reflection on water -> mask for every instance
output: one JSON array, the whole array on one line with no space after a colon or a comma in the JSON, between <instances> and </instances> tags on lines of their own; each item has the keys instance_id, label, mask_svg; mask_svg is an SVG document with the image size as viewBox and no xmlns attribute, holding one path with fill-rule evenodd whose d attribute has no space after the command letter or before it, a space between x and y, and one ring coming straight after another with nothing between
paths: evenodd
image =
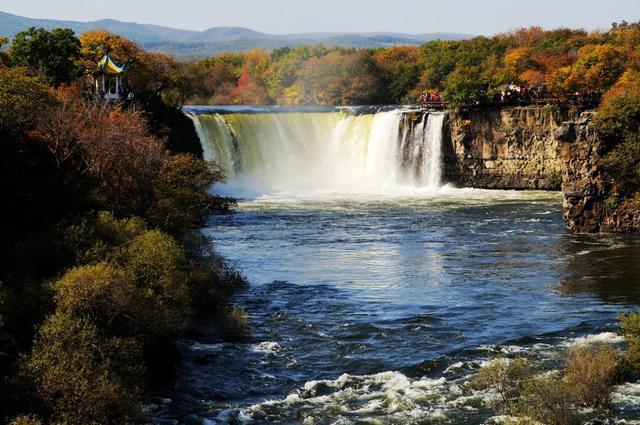
<instances>
[{"instance_id":1,"label":"reflection on water","mask_svg":"<svg viewBox=\"0 0 640 425\"><path fill-rule=\"evenodd\" d=\"M561 293L568 295L578 295L582 293L596 294L605 303L625 303L632 307L640 304L640 240L635 237L620 235L572 235L563 237L560 250L565 257L563 262L565 273L562 280Z\"/></svg>"},{"instance_id":2,"label":"reflection on water","mask_svg":"<svg viewBox=\"0 0 640 425\"><path fill-rule=\"evenodd\" d=\"M460 386L486 359L497 354L527 353L542 360L573 341L607 340L618 342L616 315L638 304L640 267L636 260L640 245L636 238L605 236L573 236L565 234L561 216L561 196L556 193L442 189L373 195L306 193L283 193L240 202L237 214L212 217L208 228L220 252L241 267L252 285L236 301L249 312L254 329L251 342L236 344L223 343L203 324L197 337L182 342L183 359L178 370L178 382L167 410L180 419L198 417L225 423L249 419L262 423L300 423L306 418L309 423L354 423L372 417L387 423L443 421L481 423L493 414L482 406L483 394L465 395Z\"/></svg>"}]
</instances>

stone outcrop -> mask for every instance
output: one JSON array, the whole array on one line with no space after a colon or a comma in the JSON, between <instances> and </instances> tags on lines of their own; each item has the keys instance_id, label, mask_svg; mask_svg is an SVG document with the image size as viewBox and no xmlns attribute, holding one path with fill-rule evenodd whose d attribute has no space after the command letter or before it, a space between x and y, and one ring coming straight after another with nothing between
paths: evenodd
<instances>
[{"instance_id":1,"label":"stone outcrop","mask_svg":"<svg viewBox=\"0 0 640 425\"><path fill-rule=\"evenodd\" d=\"M614 193L611 180L602 169L599 163L603 147L593 125L594 113L584 112L576 120L563 123L562 130L558 135L562 145L562 154L564 166L562 189L564 197L563 204L563 214L567 230L574 233L616 232L627 233L635 233L640 232L640 209L636 200L626 199L620 199Z\"/></svg>"},{"instance_id":2,"label":"stone outcrop","mask_svg":"<svg viewBox=\"0 0 640 425\"><path fill-rule=\"evenodd\" d=\"M599 164L603 146L594 128L594 112L546 107L518 107L499 109L482 109L461 113L450 112L445 127L443 151L444 169L444 179L461 187L472 187L492 189L522 189L563 190L563 214L568 232L576 233L614 232L633 233L640 232L640 206L637 200L619 199L615 194L611 180Z\"/></svg>"},{"instance_id":3,"label":"stone outcrop","mask_svg":"<svg viewBox=\"0 0 640 425\"><path fill-rule=\"evenodd\" d=\"M445 179L459 186L495 189L527 189L560 190L562 180L563 166L560 141L557 136L562 130L562 123L577 117L578 112L574 110L556 110L546 107L518 107L499 109L484 109L461 113L449 113L448 125L445 133L444 170Z\"/></svg>"}]
</instances>

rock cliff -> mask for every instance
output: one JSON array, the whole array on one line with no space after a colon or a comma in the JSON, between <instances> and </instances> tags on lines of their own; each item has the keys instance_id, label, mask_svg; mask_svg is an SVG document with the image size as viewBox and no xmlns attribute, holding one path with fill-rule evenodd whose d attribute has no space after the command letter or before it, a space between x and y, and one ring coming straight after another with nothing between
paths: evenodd
<instances>
[{"instance_id":1,"label":"rock cliff","mask_svg":"<svg viewBox=\"0 0 640 425\"><path fill-rule=\"evenodd\" d=\"M564 195L563 214L568 231L574 233L615 232L634 233L640 232L640 208L637 200L620 199L614 194L613 185L599 163L603 147L593 125L594 112L582 111L573 108L561 109L553 107L517 107L498 109L481 109L462 113L450 112L445 127L443 151L444 180L462 187L472 187L492 189L551 190L562 190Z\"/></svg>"},{"instance_id":2,"label":"rock cliff","mask_svg":"<svg viewBox=\"0 0 640 425\"><path fill-rule=\"evenodd\" d=\"M477 110L463 113L449 113L449 119L445 134L444 157L444 171L445 179L459 186L495 189L529 189L560 190L563 172L563 160L561 154L561 145L556 135L562 127L562 123L577 118L578 112L574 110L559 110L547 107L520 107L516 108L490 109Z\"/></svg>"},{"instance_id":3,"label":"rock cliff","mask_svg":"<svg viewBox=\"0 0 640 425\"><path fill-rule=\"evenodd\" d=\"M635 233L640 232L640 210L637 201L632 199L620 199L615 193L611 180L602 169L599 163L603 148L602 142L595 131L593 124L594 113L584 112L576 120L563 123L562 129L558 136L562 146L563 168L563 176L562 189L564 197L563 206L563 215L568 231L575 233L593 233L598 232Z\"/></svg>"}]
</instances>

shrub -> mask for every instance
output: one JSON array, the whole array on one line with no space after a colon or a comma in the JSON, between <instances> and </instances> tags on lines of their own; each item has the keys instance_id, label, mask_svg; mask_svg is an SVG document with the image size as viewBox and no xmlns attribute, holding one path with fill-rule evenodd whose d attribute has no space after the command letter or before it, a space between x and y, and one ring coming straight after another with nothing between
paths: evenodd
<instances>
[{"instance_id":1,"label":"shrub","mask_svg":"<svg viewBox=\"0 0 640 425\"><path fill-rule=\"evenodd\" d=\"M245 309L236 307L231 305L223 305L221 309L218 312L220 330L224 339L227 341L241 341L246 340L250 333L251 327L249 320L249 316Z\"/></svg>"},{"instance_id":2,"label":"shrub","mask_svg":"<svg viewBox=\"0 0 640 425\"><path fill-rule=\"evenodd\" d=\"M594 347L579 347L571 349L567 354L565 376L570 392L576 404L593 408L604 408L608 406L612 384L616 383L616 375L620 362L621 357L618 351L613 347L605 345L601 345Z\"/></svg>"},{"instance_id":3,"label":"shrub","mask_svg":"<svg viewBox=\"0 0 640 425\"><path fill-rule=\"evenodd\" d=\"M637 132L640 127L640 74L636 71L628 70L610 90L606 92L598 109L598 113L596 123L598 131L603 138L608 142L610 146L620 143L625 135Z\"/></svg>"},{"instance_id":4,"label":"shrub","mask_svg":"<svg viewBox=\"0 0 640 425\"><path fill-rule=\"evenodd\" d=\"M143 369L140 365L140 346L136 341L128 338L102 337L95 325L85 319L73 317L63 313L57 313L48 319L42 327L34 345L32 353L26 364L26 369L36 386L37 393L44 403L53 420L72 425L119 423L132 423L139 413L140 407L137 401L140 394Z\"/></svg>"},{"instance_id":5,"label":"shrub","mask_svg":"<svg viewBox=\"0 0 640 425\"><path fill-rule=\"evenodd\" d=\"M214 196L207 191L214 182L223 180L224 176L215 166L187 155L171 155L166 149L162 141L149 133L147 123L142 113L84 99L76 89L57 90L59 104L39 124L34 134L48 148L69 184L90 186L87 201L120 217L140 216L151 225L179 236L201 225L211 212L219 210L228 210L232 204L231 200Z\"/></svg>"},{"instance_id":6,"label":"shrub","mask_svg":"<svg viewBox=\"0 0 640 425\"><path fill-rule=\"evenodd\" d=\"M472 381L472 387L479 389L491 389L500 396L496 406L505 413L523 418L524 422L531 421L552 425L571 425L580 423L587 415L580 412L580 407L600 409L607 408L612 385L616 383L619 375L621 356L615 348L602 345L595 347L573 347L566 355L566 366L564 370L541 373L528 359L520 358L510 361L498 358L493 360L479 371Z\"/></svg>"},{"instance_id":7,"label":"shrub","mask_svg":"<svg viewBox=\"0 0 640 425\"><path fill-rule=\"evenodd\" d=\"M197 310L207 306L218 306L229 301L229 297L238 289L244 287L247 283L246 278L240 271L232 266L221 256L213 250L211 239L198 232L190 235L184 240L187 257L191 259L189 285L193 306Z\"/></svg>"},{"instance_id":8,"label":"shrub","mask_svg":"<svg viewBox=\"0 0 640 425\"><path fill-rule=\"evenodd\" d=\"M194 229L202 226L207 216L215 211L227 211L235 203L231 199L212 196L207 192L214 182L224 180L224 175L218 167L211 163L204 162L190 155L180 154L166 157L160 166L158 173L153 182L154 201L147 211L146 215L151 223L175 235L182 235Z\"/></svg>"},{"instance_id":9,"label":"shrub","mask_svg":"<svg viewBox=\"0 0 640 425\"><path fill-rule=\"evenodd\" d=\"M529 380L525 386L519 408L519 415L531 418L543 424L550 425L576 425L582 423L581 418L576 409L573 403L570 388L566 380L561 379L559 376L547 375L546 375Z\"/></svg>"},{"instance_id":10,"label":"shrub","mask_svg":"<svg viewBox=\"0 0 640 425\"><path fill-rule=\"evenodd\" d=\"M129 242L135 237L148 230L145 221L137 217L118 219L111 212L99 211L96 217L88 215L61 231L65 247L77 264L90 264L107 260L115 248Z\"/></svg>"},{"instance_id":11,"label":"shrub","mask_svg":"<svg viewBox=\"0 0 640 425\"><path fill-rule=\"evenodd\" d=\"M503 358L498 358L493 360L486 366L481 369L475 377L472 384L475 388L484 389L489 389L496 392L500 397L500 404L503 410L507 412L513 412L516 408L528 382L536 374L536 368L530 361L525 358L517 358L511 361Z\"/></svg>"},{"instance_id":12,"label":"shrub","mask_svg":"<svg viewBox=\"0 0 640 425\"><path fill-rule=\"evenodd\" d=\"M626 354L628 362L633 369L640 372L640 311L633 313L626 313L621 315L620 317L622 333L628 345L628 349Z\"/></svg>"},{"instance_id":13,"label":"shrub","mask_svg":"<svg viewBox=\"0 0 640 425\"><path fill-rule=\"evenodd\" d=\"M42 422L36 417L32 415L23 415L15 418L8 424L11 425L42 425Z\"/></svg>"},{"instance_id":14,"label":"shrub","mask_svg":"<svg viewBox=\"0 0 640 425\"><path fill-rule=\"evenodd\" d=\"M169 335L175 335L186 326L187 320L190 313L190 300L188 284L188 265L183 250L172 237L157 230L152 230L139 235L123 247L117 255L117 260L154 306L153 315L156 321L154 328L158 334Z\"/></svg>"},{"instance_id":15,"label":"shrub","mask_svg":"<svg viewBox=\"0 0 640 425\"><path fill-rule=\"evenodd\" d=\"M611 151L600 160L600 163L603 167L615 180L616 189L622 194L626 196L630 196L640 189L640 134L626 134L620 143L615 146ZM607 201L606 207L611 209L612 205ZM617 207L617 203L613 208Z\"/></svg>"},{"instance_id":16,"label":"shrub","mask_svg":"<svg viewBox=\"0 0 640 425\"><path fill-rule=\"evenodd\" d=\"M612 211L618 208L620 202L620 198L618 194L613 194L607 198L605 202L605 208L610 211Z\"/></svg>"},{"instance_id":17,"label":"shrub","mask_svg":"<svg viewBox=\"0 0 640 425\"><path fill-rule=\"evenodd\" d=\"M135 283L122 269L106 263L101 263L93 265L81 266L68 271L55 285L55 296L58 312L87 320L94 324L110 335L127 335L136 336L144 332L150 332L154 323L153 306L146 305L140 292Z\"/></svg>"}]
</instances>

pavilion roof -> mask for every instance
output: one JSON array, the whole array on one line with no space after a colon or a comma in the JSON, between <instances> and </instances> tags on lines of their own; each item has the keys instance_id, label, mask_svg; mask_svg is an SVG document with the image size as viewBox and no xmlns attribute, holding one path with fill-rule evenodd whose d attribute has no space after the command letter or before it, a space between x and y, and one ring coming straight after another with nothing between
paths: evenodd
<instances>
[{"instance_id":1,"label":"pavilion roof","mask_svg":"<svg viewBox=\"0 0 640 425\"><path fill-rule=\"evenodd\" d=\"M102 59L98 62L97 69L97 73L114 74L119 74L124 73L124 66L118 66L111 58L108 54L105 54Z\"/></svg>"}]
</instances>

